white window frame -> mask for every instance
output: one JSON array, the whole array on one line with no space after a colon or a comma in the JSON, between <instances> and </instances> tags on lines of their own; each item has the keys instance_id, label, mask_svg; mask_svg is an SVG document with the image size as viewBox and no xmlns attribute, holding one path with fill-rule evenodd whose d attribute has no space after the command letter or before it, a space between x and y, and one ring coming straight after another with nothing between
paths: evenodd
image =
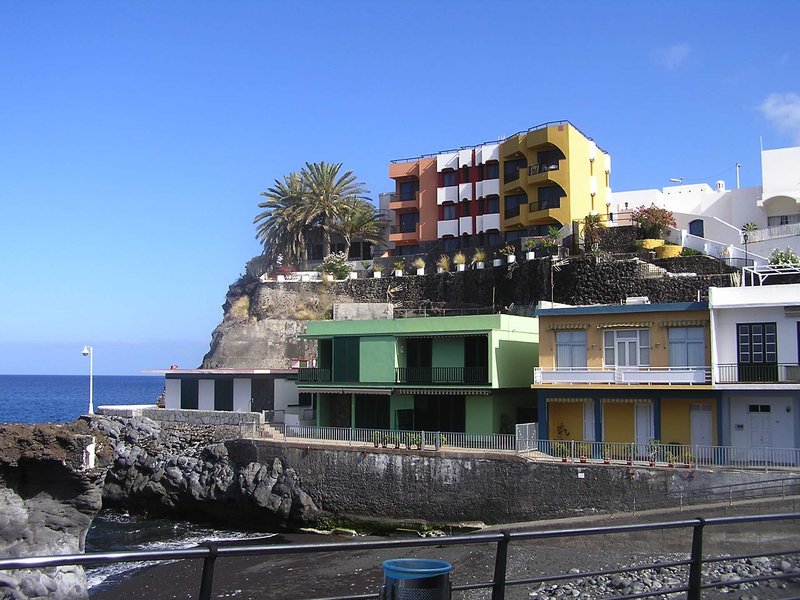
<instances>
[{"instance_id":1,"label":"white window frame","mask_svg":"<svg viewBox=\"0 0 800 600\"><path fill-rule=\"evenodd\" d=\"M650 366L650 329L608 329L603 332L603 363L604 367L609 368L643 367ZM621 344L626 344L635 339L636 343L636 360L635 365L626 360L626 364L620 365L618 353ZM608 359L613 355L613 360Z\"/></svg>"},{"instance_id":2,"label":"white window frame","mask_svg":"<svg viewBox=\"0 0 800 600\"><path fill-rule=\"evenodd\" d=\"M670 367L696 367L705 366L705 331L703 327L673 327L668 329L668 354ZM679 354L680 360L674 360L676 354ZM693 361L691 356L696 356Z\"/></svg>"},{"instance_id":3,"label":"white window frame","mask_svg":"<svg viewBox=\"0 0 800 600\"><path fill-rule=\"evenodd\" d=\"M556 350L555 354L556 364L556 368L564 369L571 368L585 368L587 365L587 334L585 330L556 331ZM566 353L567 349L569 356L568 364L563 364L565 361L558 359L561 355Z\"/></svg>"}]
</instances>

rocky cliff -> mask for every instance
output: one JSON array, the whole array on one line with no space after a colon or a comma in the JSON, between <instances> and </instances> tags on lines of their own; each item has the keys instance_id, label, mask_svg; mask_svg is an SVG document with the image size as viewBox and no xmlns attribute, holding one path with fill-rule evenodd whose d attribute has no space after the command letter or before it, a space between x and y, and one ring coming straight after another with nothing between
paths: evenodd
<instances>
[{"instance_id":1,"label":"rocky cliff","mask_svg":"<svg viewBox=\"0 0 800 600\"><path fill-rule=\"evenodd\" d=\"M11 558L35 555L72 554L82 552L87 531L95 514L100 508L105 473L103 468L88 469L84 467L85 451L92 441L93 434L85 420L67 425L0 425L0 556ZM68 567L37 570L19 570L0 572L0 598L17 600L30 599L45 599L69 600L87 597L85 574L82 567Z\"/></svg>"},{"instance_id":2,"label":"rocky cliff","mask_svg":"<svg viewBox=\"0 0 800 600\"><path fill-rule=\"evenodd\" d=\"M273 530L295 527L312 521L320 511L302 488L298 475L291 467L277 458L262 464L242 457L234 448L234 442L223 440L239 437L221 428L194 424L158 423L145 417L122 418L95 416L91 426L106 436L113 451L113 462L106 477L103 495L104 505L155 515L176 516L258 530Z\"/></svg>"}]
</instances>

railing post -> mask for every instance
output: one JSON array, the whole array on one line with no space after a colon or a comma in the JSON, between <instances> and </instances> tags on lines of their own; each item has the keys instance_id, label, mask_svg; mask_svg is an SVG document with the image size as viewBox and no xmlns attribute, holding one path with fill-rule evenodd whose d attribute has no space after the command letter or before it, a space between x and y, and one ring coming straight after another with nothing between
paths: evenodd
<instances>
[{"instance_id":1,"label":"railing post","mask_svg":"<svg viewBox=\"0 0 800 600\"><path fill-rule=\"evenodd\" d=\"M703 528L706 521L702 518L697 518L698 524L693 527L693 532L690 562L689 580L687 594L687 600L700 600L701 596L702 556L702 548Z\"/></svg>"},{"instance_id":2,"label":"railing post","mask_svg":"<svg viewBox=\"0 0 800 600\"><path fill-rule=\"evenodd\" d=\"M494 573L491 600L504 600L507 563L508 547L510 539L510 534L506 531L502 531L503 539L497 542L497 546Z\"/></svg>"},{"instance_id":3,"label":"railing post","mask_svg":"<svg viewBox=\"0 0 800 600\"><path fill-rule=\"evenodd\" d=\"M209 553L204 560L203 566L200 591L198 596L199 600L211 600L213 584L214 570L218 549L217 545L212 542L208 542L204 545L208 548Z\"/></svg>"}]
</instances>

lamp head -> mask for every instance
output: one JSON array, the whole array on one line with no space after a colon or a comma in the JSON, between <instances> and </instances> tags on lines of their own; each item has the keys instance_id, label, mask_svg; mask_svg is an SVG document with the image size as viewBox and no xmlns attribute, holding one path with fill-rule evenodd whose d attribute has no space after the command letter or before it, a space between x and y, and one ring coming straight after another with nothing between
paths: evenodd
<instances>
[{"instance_id":1,"label":"lamp head","mask_svg":"<svg viewBox=\"0 0 800 600\"><path fill-rule=\"evenodd\" d=\"M84 356L88 356L90 353L90 349L88 345L85 345L81 353Z\"/></svg>"}]
</instances>

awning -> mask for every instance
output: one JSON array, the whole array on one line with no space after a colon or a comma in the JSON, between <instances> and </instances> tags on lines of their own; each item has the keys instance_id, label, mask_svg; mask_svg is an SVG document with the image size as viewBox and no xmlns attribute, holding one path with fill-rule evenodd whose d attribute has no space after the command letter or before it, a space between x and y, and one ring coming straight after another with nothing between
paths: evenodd
<instances>
[{"instance_id":1,"label":"awning","mask_svg":"<svg viewBox=\"0 0 800 600\"><path fill-rule=\"evenodd\" d=\"M565 398L557 397L559 398L546 398L546 403L581 403L590 402L593 400L590 398L577 398L573 397Z\"/></svg>"},{"instance_id":2,"label":"awning","mask_svg":"<svg viewBox=\"0 0 800 600\"><path fill-rule=\"evenodd\" d=\"M708 319L690 319L686 320L666 320L660 322L661 327L700 327L705 326L709 323Z\"/></svg>"},{"instance_id":3,"label":"awning","mask_svg":"<svg viewBox=\"0 0 800 600\"><path fill-rule=\"evenodd\" d=\"M600 401L604 403L636 403L649 404L654 401L650 398L631 398L617 397L615 398L601 398Z\"/></svg>"},{"instance_id":4,"label":"awning","mask_svg":"<svg viewBox=\"0 0 800 600\"><path fill-rule=\"evenodd\" d=\"M573 330L588 329L591 325L588 323L555 323L546 325L548 330Z\"/></svg>"},{"instance_id":5,"label":"awning","mask_svg":"<svg viewBox=\"0 0 800 600\"><path fill-rule=\"evenodd\" d=\"M399 394L414 395L491 395L492 389L482 388L475 389L473 388L439 388L431 387L429 388L395 388L394 392Z\"/></svg>"},{"instance_id":6,"label":"awning","mask_svg":"<svg viewBox=\"0 0 800 600\"><path fill-rule=\"evenodd\" d=\"M598 323L597 326L598 329L631 327L634 328L648 328L653 325L653 321L638 321L636 322L625 322L603 323Z\"/></svg>"},{"instance_id":7,"label":"awning","mask_svg":"<svg viewBox=\"0 0 800 600\"><path fill-rule=\"evenodd\" d=\"M305 393L305 392L314 393L343 394L347 394L354 393L358 394L383 395L389 395L393 392L391 388L368 388L324 387L298 387L298 392Z\"/></svg>"}]
</instances>

